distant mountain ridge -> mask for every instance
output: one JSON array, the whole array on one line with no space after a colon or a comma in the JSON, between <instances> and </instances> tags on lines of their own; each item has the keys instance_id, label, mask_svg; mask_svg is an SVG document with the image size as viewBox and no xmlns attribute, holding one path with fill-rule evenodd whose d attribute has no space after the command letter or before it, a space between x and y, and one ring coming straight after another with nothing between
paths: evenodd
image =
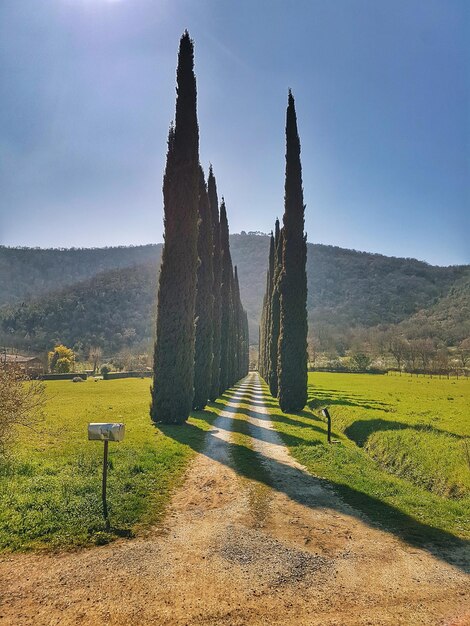
<instances>
[{"instance_id":1,"label":"distant mountain ridge","mask_svg":"<svg viewBox=\"0 0 470 626\"><path fill-rule=\"evenodd\" d=\"M88 249L52 250L0 247L0 343L33 350L46 350L56 341L79 346L100 345L107 353L124 349L147 350L153 339L157 278L162 244L144 246ZM450 345L469 335L468 304L470 297L470 266L438 267L413 259L404 259L316 244L308 244L307 272L309 326L315 332L347 337L353 330L396 326L405 333L418 336L422 329ZM242 299L249 316L251 343L257 343L259 318L265 286L269 236L253 234L233 234L230 239L233 263L238 266Z\"/></svg>"}]
</instances>

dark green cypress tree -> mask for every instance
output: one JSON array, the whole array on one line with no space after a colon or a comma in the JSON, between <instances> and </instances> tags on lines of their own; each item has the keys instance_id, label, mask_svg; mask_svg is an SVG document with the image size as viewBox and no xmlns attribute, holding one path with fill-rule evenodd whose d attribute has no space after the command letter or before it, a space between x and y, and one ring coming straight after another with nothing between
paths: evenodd
<instances>
[{"instance_id":1,"label":"dark green cypress tree","mask_svg":"<svg viewBox=\"0 0 470 626\"><path fill-rule=\"evenodd\" d=\"M213 326L212 322L213 312L213 231L212 218L203 170L199 166L199 216L198 249L199 264L197 272L197 289L195 305L195 322L196 326L195 339L194 388L193 410L203 410L208 401L211 383L211 378L213 354Z\"/></svg>"},{"instance_id":2,"label":"dark green cypress tree","mask_svg":"<svg viewBox=\"0 0 470 626\"><path fill-rule=\"evenodd\" d=\"M225 202L223 198L220 209L220 225L221 259L222 270L221 281L221 342L220 374L219 387L219 395L223 394L226 389L230 386L230 354L231 338L230 338L232 314L231 307L232 302L231 287L233 272L229 244L229 233L227 216Z\"/></svg>"},{"instance_id":3,"label":"dark green cypress tree","mask_svg":"<svg viewBox=\"0 0 470 626\"><path fill-rule=\"evenodd\" d=\"M243 362L242 377L248 375L249 371L249 363L250 359L249 352L249 333L248 316L246 311L244 309L243 314L243 333L244 349L243 353L244 357Z\"/></svg>"},{"instance_id":4,"label":"dark green cypress tree","mask_svg":"<svg viewBox=\"0 0 470 626\"><path fill-rule=\"evenodd\" d=\"M266 284L265 291L263 299L261 319L260 330L260 373L264 380L267 374L266 367L267 362L266 358L267 350L267 297L269 286L269 269L266 272Z\"/></svg>"},{"instance_id":5,"label":"dark green cypress tree","mask_svg":"<svg viewBox=\"0 0 470 626\"><path fill-rule=\"evenodd\" d=\"M183 423L191 412L194 389L194 314L196 289L198 213L198 169L199 163L198 148L199 138L196 105L196 81L194 73L194 54L193 43L186 30L180 41L177 74L177 91L175 123L169 134L167 161L163 184L165 240L159 281L156 338L154 357L154 378L151 393L150 415L155 422Z\"/></svg>"},{"instance_id":6,"label":"dark green cypress tree","mask_svg":"<svg viewBox=\"0 0 470 626\"><path fill-rule=\"evenodd\" d=\"M243 341L242 332L242 321L243 309L241 301L237 265L234 268L234 336L235 343L234 366L234 382L238 381L242 376L242 368L241 364L242 360L242 345Z\"/></svg>"},{"instance_id":7,"label":"dark green cypress tree","mask_svg":"<svg viewBox=\"0 0 470 626\"><path fill-rule=\"evenodd\" d=\"M307 313L306 309L307 291L306 266L306 242L304 234L304 207L300 155L300 142L297 127L294 98L289 90L286 123L286 167L285 190L285 208L283 220L282 272L280 278L280 332L278 348L278 393L280 408L285 412L294 412L302 410L307 400Z\"/></svg>"},{"instance_id":8,"label":"dark green cypress tree","mask_svg":"<svg viewBox=\"0 0 470 626\"><path fill-rule=\"evenodd\" d=\"M222 276L221 255L220 226L218 200L216 182L213 172L212 166L210 166L208 180L208 195L212 219L213 249L213 318L212 323L213 329L213 358L211 370L211 382L209 398L212 402L218 397L220 384L220 359L221 319L221 288Z\"/></svg>"},{"instance_id":9,"label":"dark green cypress tree","mask_svg":"<svg viewBox=\"0 0 470 626\"><path fill-rule=\"evenodd\" d=\"M270 327L272 295L274 284L275 252L275 243L273 233L271 230L268 262L268 266L266 296L265 327L265 349L264 360L265 379L267 382L269 378L270 360Z\"/></svg>"},{"instance_id":10,"label":"dark green cypress tree","mask_svg":"<svg viewBox=\"0 0 470 626\"><path fill-rule=\"evenodd\" d=\"M263 367L264 363L263 362L264 348L263 343L265 335L264 320L266 300L266 294L265 292L263 300L261 311L261 317L258 332L258 371L262 378L265 378Z\"/></svg>"},{"instance_id":11,"label":"dark green cypress tree","mask_svg":"<svg viewBox=\"0 0 470 626\"><path fill-rule=\"evenodd\" d=\"M237 303L235 287L235 277L232 271L230 282L230 314L229 337L228 369L228 386L230 387L234 385L237 380L236 364L237 358Z\"/></svg>"},{"instance_id":12,"label":"dark green cypress tree","mask_svg":"<svg viewBox=\"0 0 470 626\"><path fill-rule=\"evenodd\" d=\"M274 266L273 287L271 303L271 313L269 335L269 369L268 382L272 396L277 398L278 392L278 347L280 328L280 278L282 267L283 231L279 231L279 221L276 219L275 240L275 250L276 252Z\"/></svg>"}]
</instances>

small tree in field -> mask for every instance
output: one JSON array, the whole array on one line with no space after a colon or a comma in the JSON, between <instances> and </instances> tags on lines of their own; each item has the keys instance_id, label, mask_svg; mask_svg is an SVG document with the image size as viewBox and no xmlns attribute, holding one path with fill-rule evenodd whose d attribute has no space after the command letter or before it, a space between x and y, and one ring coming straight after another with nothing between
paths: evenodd
<instances>
[{"instance_id":1,"label":"small tree in field","mask_svg":"<svg viewBox=\"0 0 470 626\"><path fill-rule=\"evenodd\" d=\"M93 366L93 374L95 374L98 368L102 355L102 350L99 346L94 346L89 348L89 359Z\"/></svg>"},{"instance_id":2,"label":"small tree in field","mask_svg":"<svg viewBox=\"0 0 470 626\"><path fill-rule=\"evenodd\" d=\"M43 408L45 400L45 384L41 381L30 381L24 372L16 366L0 363L0 454L4 453L6 446L13 436L16 426L35 428L43 419Z\"/></svg>"},{"instance_id":3,"label":"small tree in field","mask_svg":"<svg viewBox=\"0 0 470 626\"><path fill-rule=\"evenodd\" d=\"M371 363L371 358L367 355L362 352L359 352L352 355L352 361L355 368L359 371L365 371L370 367Z\"/></svg>"},{"instance_id":4,"label":"small tree in field","mask_svg":"<svg viewBox=\"0 0 470 626\"><path fill-rule=\"evenodd\" d=\"M55 346L53 350L48 353L49 368L52 373L67 373L71 371L75 363L75 354L73 350L61 344Z\"/></svg>"}]
</instances>

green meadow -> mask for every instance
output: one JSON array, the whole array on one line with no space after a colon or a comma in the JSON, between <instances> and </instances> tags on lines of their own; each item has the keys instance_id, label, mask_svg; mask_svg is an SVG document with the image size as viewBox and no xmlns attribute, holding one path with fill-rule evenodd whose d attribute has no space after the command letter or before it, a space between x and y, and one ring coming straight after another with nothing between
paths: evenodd
<instances>
[{"instance_id":1,"label":"green meadow","mask_svg":"<svg viewBox=\"0 0 470 626\"><path fill-rule=\"evenodd\" d=\"M20 431L4 462L0 462L0 550L70 547L106 543L118 536L132 536L150 524L159 522L173 489L180 484L188 462L202 443L205 431L216 414L206 411L203 420L191 416L190 423L198 428L188 428L178 434L178 440L171 436L175 427L165 426L165 434L151 423L148 413L150 383L148 379L125 379L119 380L77 383L69 381L47 381L46 419L37 432L24 429ZM87 423L96 422L121 421L125 423L126 432L124 442L109 444L108 504L112 529L106 533L101 509L101 480L103 443L87 440Z\"/></svg>"},{"instance_id":2,"label":"green meadow","mask_svg":"<svg viewBox=\"0 0 470 626\"><path fill-rule=\"evenodd\" d=\"M283 415L273 400L268 399L274 423L294 457L306 466L311 473L331 481L347 503L357 507L382 526L424 540L445 540L453 537L470 538L470 380L442 379L404 375L378 375L311 373L309 377L309 408L298 415ZM326 422L320 411L326 405L332 418L333 444L326 443Z\"/></svg>"},{"instance_id":3,"label":"green meadow","mask_svg":"<svg viewBox=\"0 0 470 626\"><path fill-rule=\"evenodd\" d=\"M0 464L0 550L55 549L106 543L119 536L131 537L162 520L171 492L181 484L188 463L202 446L205 433L231 396L230 391L204 412L193 413L188 425L155 427L148 417L150 380L125 379L78 383L67 381L47 381L46 419L37 431L20 430L5 459ZM469 418L470 380L370 375L313 373L309 375L309 406L298 415L284 415L267 392L265 397L273 422L292 454L315 475L330 481L345 501L366 514L370 521L419 543L470 538L470 422ZM127 427L124 442L109 444L108 502L112 529L106 532L101 509L101 478L103 443L87 441L87 423L94 421L123 421ZM255 478L260 487L252 492L254 501L262 503L264 485L269 485L269 477L254 456L248 424L240 423L232 435L233 460L241 476ZM320 409L328 405L333 421L333 444L326 443L326 425Z\"/></svg>"}]
</instances>

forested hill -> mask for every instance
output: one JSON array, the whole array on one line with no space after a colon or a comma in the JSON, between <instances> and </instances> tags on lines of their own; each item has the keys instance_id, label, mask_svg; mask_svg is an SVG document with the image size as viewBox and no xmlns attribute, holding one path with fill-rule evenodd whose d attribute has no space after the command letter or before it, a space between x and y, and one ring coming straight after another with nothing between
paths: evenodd
<instances>
[{"instance_id":1,"label":"forested hill","mask_svg":"<svg viewBox=\"0 0 470 626\"><path fill-rule=\"evenodd\" d=\"M0 343L35 350L48 349L56 340L70 345L100 345L107 353L127 348L144 351L151 345L154 323L156 281L162 244L144 246L98 249L53 250L0 248ZM362 329L397 325L412 337L426 332L450 344L468 336L468 314L465 309L470 290L470 266L437 267L412 259L397 258L308 243L308 308L310 325L315 331L347 344L353 332ZM230 245L234 264L238 266L242 299L249 316L251 342L257 342L259 317L265 286L269 237L260 235L231 235Z\"/></svg>"},{"instance_id":2,"label":"forested hill","mask_svg":"<svg viewBox=\"0 0 470 626\"><path fill-rule=\"evenodd\" d=\"M161 253L162 244L141 246L94 248L51 249L29 248L13 248L0 246L0 305L26 299L71 285L106 270L133 266L151 261L156 262Z\"/></svg>"}]
</instances>

